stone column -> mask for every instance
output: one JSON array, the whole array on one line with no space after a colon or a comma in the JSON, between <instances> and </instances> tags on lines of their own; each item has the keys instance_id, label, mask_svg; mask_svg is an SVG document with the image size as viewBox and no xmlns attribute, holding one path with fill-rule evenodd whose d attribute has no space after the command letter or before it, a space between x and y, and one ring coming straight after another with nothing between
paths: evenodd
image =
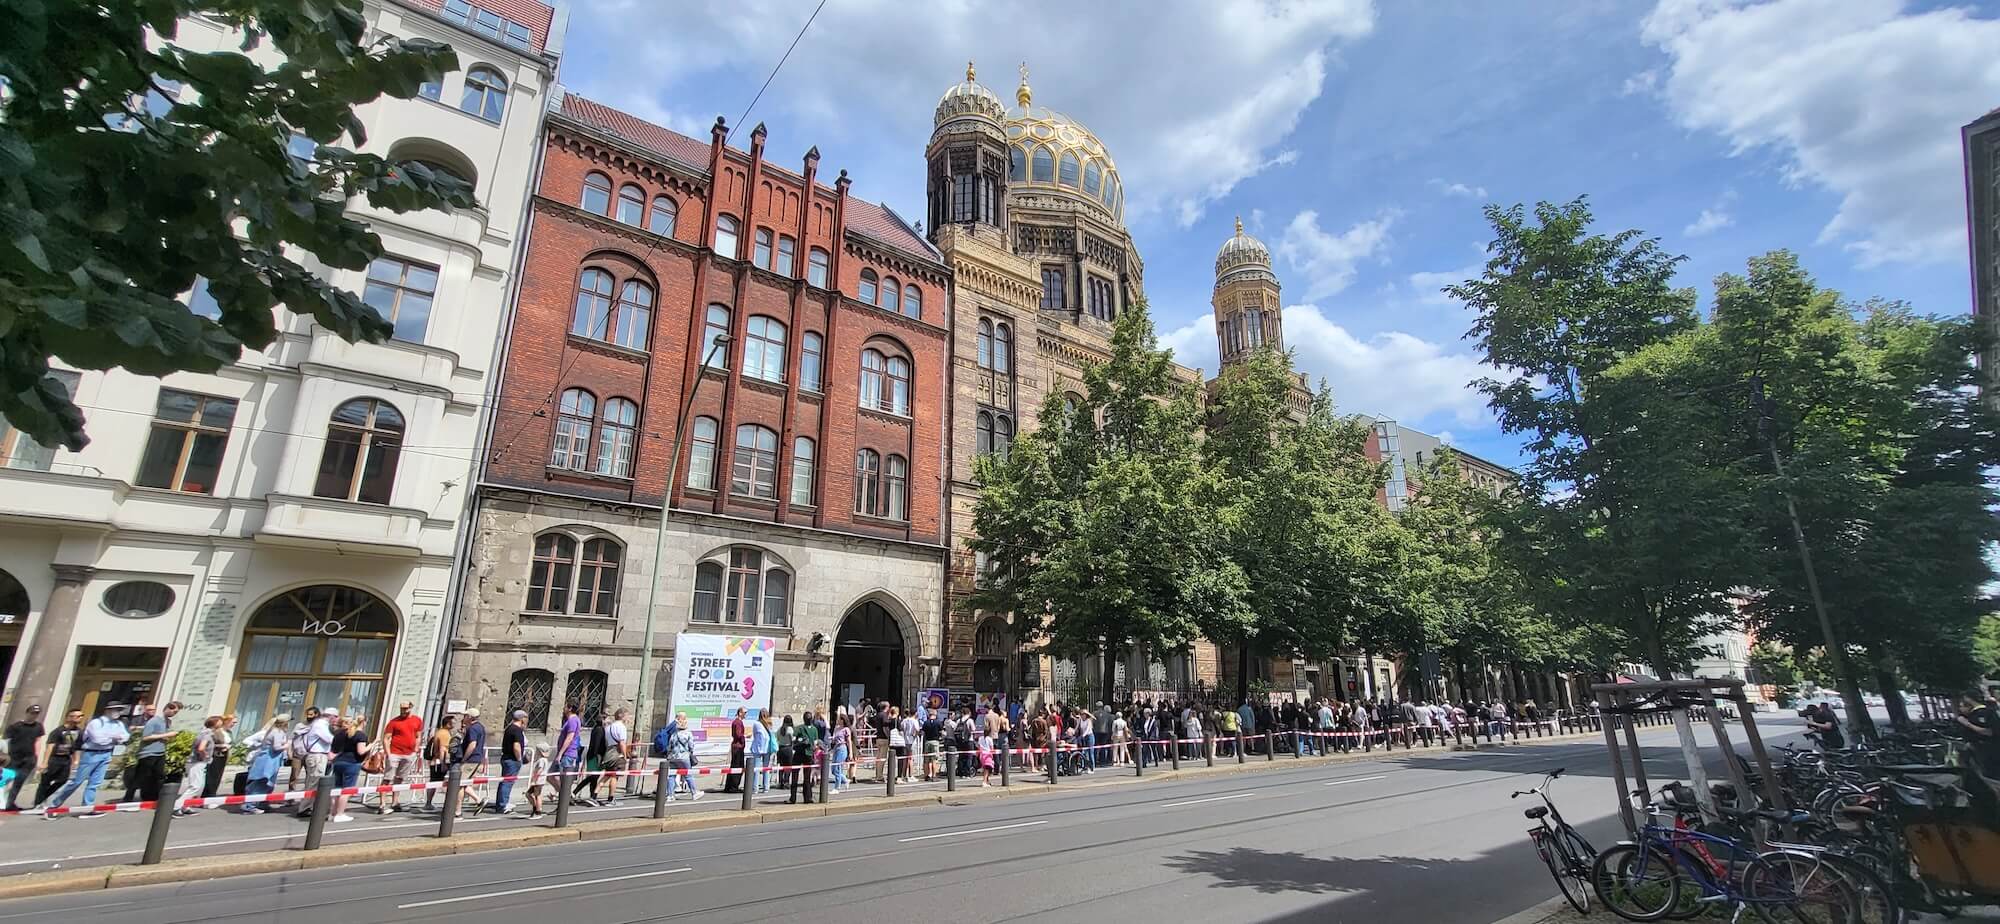
<instances>
[{"instance_id":1,"label":"stone column","mask_svg":"<svg viewBox=\"0 0 2000 924\"><path fill-rule=\"evenodd\" d=\"M22 719L28 704L44 705L44 717L61 715L67 704L55 701L57 683L70 651L75 624L80 608L83 586L94 574L95 568L80 565L52 564L57 581L32 630L32 638L22 657L23 665L10 719Z\"/></svg>"}]
</instances>

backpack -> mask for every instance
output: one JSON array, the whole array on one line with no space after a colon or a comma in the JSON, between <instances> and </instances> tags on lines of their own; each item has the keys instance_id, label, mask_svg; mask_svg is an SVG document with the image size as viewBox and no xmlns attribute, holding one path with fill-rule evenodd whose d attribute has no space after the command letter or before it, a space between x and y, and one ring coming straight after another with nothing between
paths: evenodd
<instances>
[{"instance_id":1,"label":"backpack","mask_svg":"<svg viewBox=\"0 0 2000 924\"><path fill-rule=\"evenodd\" d=\"M655 754L666 755L670 750L672 745L673 733L677 730L677 726L671 722L657 731L652 741Z\"/></svg>"}]
</instances>

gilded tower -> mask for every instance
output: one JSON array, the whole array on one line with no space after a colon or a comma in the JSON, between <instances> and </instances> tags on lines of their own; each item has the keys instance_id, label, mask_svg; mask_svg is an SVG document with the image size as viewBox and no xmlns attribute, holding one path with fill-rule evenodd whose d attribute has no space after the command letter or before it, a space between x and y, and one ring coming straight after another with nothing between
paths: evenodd
<instances>
[{"instance_id":1,"label":"gilded tower","mask_svg":"<svg viewBox=\"0 0 2000 924\"><path fill-rule=\"evenodd\" d=\"M1284 350L1279 283L1272 269L1268 248L1256 238L1245 233L1242 222L1238 217L1234 236L1224 243L1217 254L1215 265L1215 285L1212 302L1221 361L1225 369L1258 349L1267 346L1280 351Z\"/></svg>"}]
</instances>

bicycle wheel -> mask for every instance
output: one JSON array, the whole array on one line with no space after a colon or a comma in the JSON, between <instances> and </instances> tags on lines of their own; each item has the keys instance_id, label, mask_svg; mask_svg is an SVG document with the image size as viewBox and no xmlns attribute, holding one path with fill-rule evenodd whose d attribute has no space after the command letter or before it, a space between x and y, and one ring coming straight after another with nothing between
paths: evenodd
<instances>
[{"instance_id":1,"label":"bicycle wheel","mask_svg":"<svg viewBox=\"0 0 2000 924\"><path fill-rule=\"evenodd\" d=\"M1554 879L1560 892L1569 904L1579 912L1587 914L1589 910L1589 894L1583 882L1572 875L1569 860L1560 845L1550 843L1554 839L1545 834L1539 834L1534 838L1538 853Z\"/></svg>"},{"instance_id":2,"label":"bicycle wheel","mask_svg":"<svg viewBox=\"0 0 2000 924\"><path fill-rule=\"evenodd\" d=\"M1903 924L1906 916L1888 883L1866 864L1837 853L1823 853L1821 859L1846 878L1858 897L1854 924Z\"/></svg>"},{"instance_id":3,"label":"bicycle wheel","mask_svg":"<svg viewBox=\"0 0 2000 924\"><path fill-rule=\"evenodd\" d=\"M1814 855L1776 851L1759 856L1745 867L1739 881L1741 895L1760 918L1772 924L1855 924L1860 898L1849 879Z\"/></svg>"},{"instance_id":4,"label":"bicycle wheel","mask_svg":"<svg viewBox=\"0 0 2000 924\"><path fill-rule=\"evenodd\" d=\"M1677 904L1680 893L1680 883L1671 857L1657 851L1641 852L1638 846L1629 842L1621 842L1598 854L1592 868L1591 878L1594 891L1601 902L1620 917L1635 921L1656 921L1666 916Z\"/></svg>"}]
</instances>

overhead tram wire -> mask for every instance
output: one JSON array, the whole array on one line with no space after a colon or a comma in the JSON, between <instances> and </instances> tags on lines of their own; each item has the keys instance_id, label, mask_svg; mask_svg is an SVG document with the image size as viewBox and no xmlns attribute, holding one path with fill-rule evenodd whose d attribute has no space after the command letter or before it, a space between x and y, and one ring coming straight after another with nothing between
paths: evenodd
<instances>
[{"instance_id":1,"label":"overhead tram wire","mask_svg":"<svg viewBox=\"0 0 2000 924\"><path fill-rule=\"evenodd\" d=\"M526 412L526 417L497 449L491 450L490 459L502 458L525 431L530 420L537 416L544 416L562 388L568 372L582 351L571 350L570 354L559 368L550 392L539 401L534 412ZM726 147L736 128L742 124L785 63L826 4L826 0L821 1L795 36L785 53L769 73L736 124L729 127L723 142ZM667 476L668 485L663 506L670 506L672 489L675 473L669 472ZM656 240L649 245L640 258L642 263L657 250L659 236L655 234ZM677 441L683 437L677 432L673 437ZM660 304L655 305L655 314L659 312ZM696 375L705 374L705 370L698 370ZM590 339L601 340L602 336L594 336ZM610 320L607 314L606 323Z\"/></svg>"}]
</instances>

